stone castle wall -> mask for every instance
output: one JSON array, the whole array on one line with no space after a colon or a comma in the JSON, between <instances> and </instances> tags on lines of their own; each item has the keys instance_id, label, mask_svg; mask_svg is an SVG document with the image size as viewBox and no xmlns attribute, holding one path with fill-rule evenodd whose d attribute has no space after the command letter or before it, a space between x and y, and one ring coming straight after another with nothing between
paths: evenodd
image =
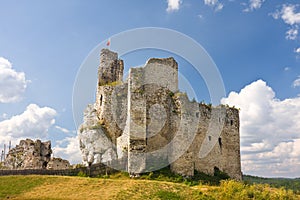
<instances>
[{"instance_id":1,"label":"stone castle wall","mask_svg":"<svg viewBox=\"0 0 300 200\"><path fill-rule=\"evenodd\" d=\"M93 116L93 126L89 125L89 120L85 119L80 132L81 149L83 153L84 159L87 163L100 162L116 159L127 159L128 165L126 170L132 174L136 174L161 168L171 163L171 170L182 175L193 176L195 170L213 175L215 168L228 173L232 178L241 179L239 124L239 113L237 109L224 106L214 107L189 101L187 95L178 92L178 65L173 58L158 59L154 58L148 60L144 67L130 69L128 80L122 82L123 70L123 61L119 60L117 54L104 48L100 56L101 61L98 73L98 86L95 105L93 107L97 116ZM104 160L103 156L109 148L111 153ZM98 139L93 141L88 137L92 133ZM95 159L87 158L93 156L101 159ZM98 129L95 133L95 123ZM84 116L89 115L90 109Z\"/></svg>"},{"instance_id":2,"label":"stone castle wall","mask_svg":"<svg viewBox=\"0 0 300 200\"><path fill-rule=\"evenodd\" d=\"M47 165L47 169L55 170L68 169L70 168L70 164L69 161L59 158L51 158Z\"/></svg>"},{"instance_id":3,"label":"stone castle wall","mask_svg":"<svg viewBox=\"0 0 300 200\"><path fill-rule=\"evenodd\" d=\"M242 176L241 172L240 153L239 121L239 114L237 109L231 108L225 106L213 107L213 108L204 104L199 104L200 118L197 133L192 143L187 152L174 162L171 166L174 171L181 171L186 174L193 175L195 170L203 172L212 175L214 174L215 168L227 173L231 177L240 180ZM221 135L218 134L221 128Z\"/></svg>"},{"instance_id":4,"label":"stone castle wall","mask_svg":"<svg viewBox=\"0 0 300 200\"><path fill-rule=\"evenodd\" d=\"M90 177L98 177L102 175L109 175L116 172L116 170L103 163L99 163L93 165L89 167L84 167L68 169L26 169L10 170L6 170L8 169L2 170L0 168L0 176L17 175L46 175L67 176L78 176L79 173L84 174Z\"/></svg>"}]
</instances>

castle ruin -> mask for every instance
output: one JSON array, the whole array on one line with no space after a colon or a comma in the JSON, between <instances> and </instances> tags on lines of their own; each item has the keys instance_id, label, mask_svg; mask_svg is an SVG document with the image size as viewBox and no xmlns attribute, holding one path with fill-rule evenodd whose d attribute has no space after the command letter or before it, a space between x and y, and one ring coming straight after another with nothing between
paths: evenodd
<instances>
[{"instance_id":1,"label":"castle ruin","mask_svg":"<svg viewBox=\"0 0 300 200\"><path fill-rule=\"evenodd\" d=\"M0 169L20 170L25 169L69 169L70 165L69 161L59 158L55 158L51 157L52 152L51 145L51 141L47 141L43 142L39 140L34 141L30 139L21 140L18 145L14 148L10 149L7 155L4 155L4 161L0 163Z\"/></svg>"},{"instance_id":2,"label":"castle ruin","mask_svg":"<svg viewBox=\"0 0 300 200\"><path fill-rule=\"evenodd\" d=\"M88 165L95 163L112 163L117 160L119 164L116 168L127 171L131 174L138 174L159 169L169 165L173 172L186 176L193 176L195 171L211 174L217 169L227 173L232 178L240 180L242 176L240 158L239 111L234 108L222 105L216 107L189 100L186 94L178 91L178 63L172 58L150 58L143 67L131 68L127 80L123 81L124 62L119 59L117 53L102 48L100 55L100 65L98 69L98 81L95 105L89 105L84 112L84 121L78 131L83 161Z\"/></svg>"}]
</instances>

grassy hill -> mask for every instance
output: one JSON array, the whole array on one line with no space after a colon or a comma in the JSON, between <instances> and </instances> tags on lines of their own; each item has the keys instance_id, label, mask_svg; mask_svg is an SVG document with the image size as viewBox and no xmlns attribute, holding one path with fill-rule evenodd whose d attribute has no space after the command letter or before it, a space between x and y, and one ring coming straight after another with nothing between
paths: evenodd
<instances>
[{"instance_id":1,"label":"grassy hill","mask_svg":"<svg viewBox=\"0 0 300 200\"><path fill-rule=\"evenodd\" d=\"M185 183L177 183L164 181L137 179L131 179L122 173L118 173L109 177L99 178L77 177L49 176L40 176L36 175L26 176L6 176L0 177L0 199L87 199L136 199L220 199L230 200L237 199L300 199L300 196L298 196L290 190L272 188L267 185L263 185L259 184L249 185L229 180L221 181L220 186L215 186L198 183L197 185L193 185Z\"/></svg>"},{"instance_id":2,"label":"grassy hill","mask_svg":"<svg viewBox=\"0 0 300 200\"><path fill-rule=\"evenodd\" d=\"M273 187L279 188L283 187L283 188L292 190L297 193L300 194L300 178L293 178L295 179L287 178L266 178L254 176L247 175L243 175L243 179L245 183L252 184L254 183L259 184L267 184Z\"/></svg>"}]
</instances>

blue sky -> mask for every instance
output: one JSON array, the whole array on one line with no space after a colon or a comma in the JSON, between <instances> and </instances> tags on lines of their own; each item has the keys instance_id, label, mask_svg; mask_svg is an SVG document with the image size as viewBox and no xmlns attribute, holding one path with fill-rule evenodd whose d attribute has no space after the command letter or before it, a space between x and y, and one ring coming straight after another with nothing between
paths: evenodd
<instances>
[{"instance_id":1,"label":"blue sky","mask_svg":"<svg viewBox=\"0 0 300 200\"><path fill-rule=\"evenodd\" d=\"M11 139L14 145L23 137L51 139L55 156L67 158L74 163L79 161L78 147L76 137L76 130L72 115L72 93L77 71L85 58L94 47L111 36L130 29L145 27L160 27L176 30L194 39L205 48L216 64L223 78L227 96L221 101L241 108L241 123L242 161L244 173L266 176L280 176L293 177L300 176L300 99L300 33L300 6L297 1L246 0L242 1L228 0L196 0L142 1L138 0L124 1L105 0L101 1L83 1L75 0L57 1L20 1L12 0L8 1L0 0L0 143L1 147ZM143 59L134 59L134 54L123 57L127 66L135 65ZM201 80L191 80L196 89ZM209 102L208 95L204 94L203 100Z\"/></svg>"}]
</instances>

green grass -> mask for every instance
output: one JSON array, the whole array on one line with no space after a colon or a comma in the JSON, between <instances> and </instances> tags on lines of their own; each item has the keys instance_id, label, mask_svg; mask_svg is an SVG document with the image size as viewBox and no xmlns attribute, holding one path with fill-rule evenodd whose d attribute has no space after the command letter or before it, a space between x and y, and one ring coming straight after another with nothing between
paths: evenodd
<instances>
[{"instance_id":1,"label":"green grass","mask_svg":"<svg viewBox=\"0 0 300 200\"><path fill-rule=\"evenodd\" d=\"M3 198L11 197L22 193L22 192L31 190L32 189L43 184L44 183L48 180L49 182L49 179L45 177L37 177L17 176L2 176L4 177L0 177L0 199Z\"/></svg>"},{"instance_id":2,"label":"green grass","mask_svg":"<svg viewBox=\"0 0 300 200\"><path fill-rule=\"evenodd\" d=\"M194 199L221 200L246 200L250 199L261 200L265 199L284 200L292 200L300 199L300 196L296 194L291 190L287 190L283 188L272 188L271 186L262 184L248 184L231 180L222 180L218 186L204 184L200 182L192 186L184 182L178 183L165 181L169 172L165 169L165 174L160 176L159 181L155 180L145 180L141 177L140 179L130 179L127 173L117 173L112 175L99 178L79 177L49 176L40 176L36 175L26 176L0 176L0 199L78 199L118 199L122 200L147 199L177 200L185 199L189 200ZM158 175L152 173L152 179ZM169 177L171 181L175 179Z\"/></svg>"},{"instance_id":3,"label":"green grass","mask_svg":"<svg viewBox=\"0 0 300 200\"><path fill-rule=\"evenodd\" d=\"M168 200L169 199L180 200L181 197L176 192L164 191L160 191L156 192L153 196L154 197L156 197L160 199L164 199Z\"/></svg>"}]
</instances>

